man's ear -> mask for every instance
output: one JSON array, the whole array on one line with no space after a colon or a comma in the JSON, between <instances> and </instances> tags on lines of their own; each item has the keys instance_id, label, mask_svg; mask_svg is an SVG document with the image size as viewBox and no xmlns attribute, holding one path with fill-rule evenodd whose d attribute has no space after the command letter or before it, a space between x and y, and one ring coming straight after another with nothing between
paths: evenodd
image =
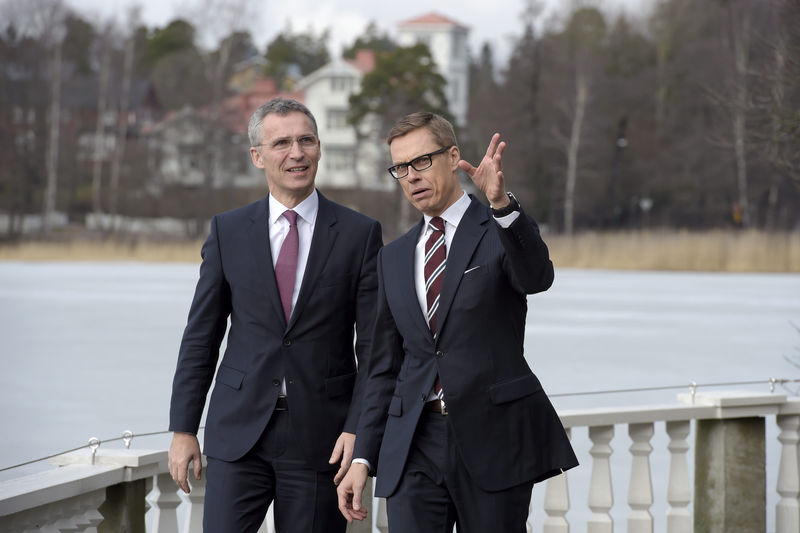
<instances>
[{"instance_id":1,"label":"man's ear","mask_svg":"<svg viewBox=\"0 0 800 533\"><path fill-rule=\"evenodd\" d=\"M250 150L251 159L254 165L255 166L260 169L264 169L265 167L261 154L258 147L251 147Z\"/></svg>"},{"instance_id":2,"label":"man's ear","mask_svg":"<svg viewBox=\"0 0 800 533\"><path fill-rule=\"evenodd\" d=\"M460 159L460 151L458 147L458 146L453 145L447 153L449 158L450 156L450 161L451 167L453 171L457 171L459 167L458 168L458 163Z\"/></svg>"}]
</instances>

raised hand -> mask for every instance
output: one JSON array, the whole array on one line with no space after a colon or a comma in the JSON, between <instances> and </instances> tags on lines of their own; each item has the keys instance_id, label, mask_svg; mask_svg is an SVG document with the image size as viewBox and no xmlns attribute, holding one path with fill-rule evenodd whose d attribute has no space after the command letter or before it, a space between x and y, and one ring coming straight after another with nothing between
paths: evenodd
<instances>
[{"instance_id":1,"label":"raised hand","mask_svg":"<svg viewBox=\"0 0 800 533\"><path fill-rule=\"evenodd\" d=\"M485 155L477 167L464 160L458 162L459 167L466 172L475 184L486 196L493 208L502 208L510 203L505 191L502 167L502 156L506 146L505 142L500 140L500 133L495 133L491 139Z\"/></svg>"}]
</instances>

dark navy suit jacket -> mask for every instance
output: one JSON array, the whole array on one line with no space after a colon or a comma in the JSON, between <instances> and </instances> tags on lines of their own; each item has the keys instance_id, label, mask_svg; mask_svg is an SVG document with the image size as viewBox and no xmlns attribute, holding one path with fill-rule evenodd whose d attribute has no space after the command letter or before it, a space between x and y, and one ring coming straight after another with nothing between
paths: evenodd
<instances>
[{"instance_id":1,"label":"dark navy suit jacket","mask_svg":"<svg viewBox=\"0 0 800 533\"><path fill-rule=\"evenodd\" d=\"M419 304L414 283L414 252L424 222L383 248L378 256L378 307L362 415L359 422L354 456L366 459L376 468L376 496L389 497L399 483L424 402L438 372L442 383L456 445L471 478L484 490L502 490L529 481L540 481L578 464L562 425L540 383L527 364L523 350L528 295L549 289L555 276L548 251L533 220L522 213L507 230L500 227L491 216L490 209L473 198L458 226L448 254L438 313L439 334L434 340Z\"/></svg>"},{"instance_id":2,"label":"dark navy suit jacket","mask_svg":"<svg viewBox=\"0 0 800 533\"><path fill-rule=\"evenodd\" d=\"M170 407L170 430L196 434L218 360L220 345L227 328L227 347L218 368L207 416L203 453L229 462L238 459L251 449L262 434L273 412L283 378L286 382L290 421L300 446L310 464L319 471L332 468L327 461L342 430L355 433L365 373L358 374L356 363L364 369L374 321L377 282L376 255L382 244L379 222L332 202L319 193L319 208L302 286L289 323L284 318L273 267L269 240L267 199L213 217L210 233L203 247L200 274L180 348ZM354 346L354 329L358 338Z\"/></svg>"}]
</instances>

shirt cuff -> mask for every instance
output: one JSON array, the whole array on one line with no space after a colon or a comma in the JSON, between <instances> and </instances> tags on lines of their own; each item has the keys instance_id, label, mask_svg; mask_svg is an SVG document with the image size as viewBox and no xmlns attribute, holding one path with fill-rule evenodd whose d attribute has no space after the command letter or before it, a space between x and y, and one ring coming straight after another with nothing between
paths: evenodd
<instances>
[{"instance_id":1,"label":"shirt cuff","mask_svg":"<svg viewBox=\"0 0 800 533\"><path fill-rule=\"evenodd\" d=\"M361 458L356 458L352 460L351 465L356 463L363 464L367 466L370 473L374 471L371 465L368 460Z\"/></svg>"},{"instance_id":2,"label":"shirt cuff","mask_svg":"<svg viewBox=\"0 0 800 533\"><path fill-rule=\"evenodd\" d=\"M493 217L502 228L508 228L517 218L520 214L520 211L514 211L506 216L500 217Z\"/></svg>"}]
</instances>

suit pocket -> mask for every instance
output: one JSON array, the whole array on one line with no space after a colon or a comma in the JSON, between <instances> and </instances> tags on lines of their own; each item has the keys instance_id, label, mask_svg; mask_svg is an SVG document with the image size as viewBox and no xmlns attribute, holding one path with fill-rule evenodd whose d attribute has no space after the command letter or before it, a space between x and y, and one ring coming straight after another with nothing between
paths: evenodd
<instances>
[{"instance_id":1,"label":"suit pocket","mask_svg":"<svg viewBox=\"0 0 800 533\"><path fill-rule=\"evenodd\" d=\"M239 390L241 387L245 374L240 371L224 365L220 365L216 377L216 381L234 389Z\"/></svg>"},{"instance_id":2,"label":"suit pocket","mask_svg":"<svg viewBox=\"0 0 800 533\"><path fill-rule=\"evenodd\" d=\"M489 389L489 393L492 403L496 404L500 404L512 401L542 391L542 387L537 377L533 374L529 374L494 384Z\"/></svg>"},{"instance_id":3,"label":"suit pocket","mask_svg":"<svg viewBox=\"0 0 800 533\"><path fill-rule=\"evenodd\" d=\"M388 409L388 413L389 415L398 417L402 415L403 411L402 406L402 398L398 396L393 396L390 405Z\"/></svg>"},{"instance_id":4,"label":"suit pocket","mask_svg":"<svg viewBox=\"0 0 800 533\"><path fill-rule=\"evenodd\" d=\"M350 274L342 275L321 276L317 283L317 288L321 288L334 286L339 285L349 285L354 275Z\"/></svg>"},{"instance_id":5,"label":"suit pocket","mask_svg":"<svg viewBox=\"0 0 800 533\"><path fill-rule=\"evenodd\" d=\"M349 394L351 394L354 386L357 373L352 373L328 378L325 380L325 384L328 397L332 398Z\"/></svg>"}]
</instances>

